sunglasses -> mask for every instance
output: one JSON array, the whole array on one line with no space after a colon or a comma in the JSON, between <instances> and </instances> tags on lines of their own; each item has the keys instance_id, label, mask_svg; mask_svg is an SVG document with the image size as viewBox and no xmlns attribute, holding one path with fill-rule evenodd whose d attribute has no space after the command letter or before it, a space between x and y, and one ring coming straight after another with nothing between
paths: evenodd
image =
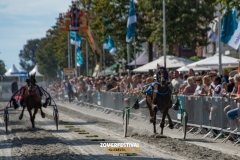
<instances>
[{"instance_id":1,"label":"sunglasses","mask_svg":"<svg viewBox=\"0 0 240 160\"><path fill-rule=\"evenodd\" d=\"M195 80L198 81L202 81L200 80Z\"/></svg>"}]
</instances>

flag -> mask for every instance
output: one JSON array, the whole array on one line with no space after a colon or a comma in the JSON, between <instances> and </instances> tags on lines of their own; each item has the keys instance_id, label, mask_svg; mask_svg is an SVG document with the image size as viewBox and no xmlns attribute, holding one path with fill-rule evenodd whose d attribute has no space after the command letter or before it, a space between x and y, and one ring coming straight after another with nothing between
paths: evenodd
<instances>
[{"instance_id":1,"label":"flag","mask_svg":"<svg viewBox=\"0 0 240 160\"><path fill-rule=\"evenodd\" d=\"M108 49L108 37L103 43L103 49Z\"/></svg>"},{"instance_id":2,"label":"flag","mask_svg":"<svg viewBox=\"0 0 240 160\"><path fill-rule=\"evenodd\" d=\"M126 42L130 43L129 42L131 41L132 37L136 36L135 35L135 29L136 17L136 13L134 4L134 0L131 0L130 3L130 8L128 17L127 28Z\"/></svg>"},{"instance_id":3,"label":"flag","mask_svg":"<svg viewBox=\"0 0 240 160\"><path fill-rule=\"evenodd\" d=\"M222 21L222 28L220 38L221 42L227 44L237 50L240 44L240 17L237 18L238 13L236 8L232 8L230 13L225 16Z\"/></svg>"},{"instance_id":4,"label":"flag","mask_svg":"<svg viewBox=\"0 0 240 160\"><path fill-rule=\"evenodd\" d=\"M210 41L211 42L218 42L218 34L217 34L212 30L208 32L208 38Z\"/></svg>"},{"instance_id":5,"label":"flag","mask_svg":"<svg viewBox=\"0 0 240 160\"><path fill-rule=\"evenodd\" d=\"M76 45L80 47L81 41L82 41L81 38L78 33L74 31L70 31L70 40L71 44Z\"/></svg>"},{"instance_id":6,"label":"flag","mask_svg":"<svg viewBox=\"0 0 240 160\"><path fill-rule=\"evenodd\" d=\"M77 47L77 66L80 66L84 64L84 61L82 56L81 49L80 47Z\"/></svg>"},{"instance_id":7,"label":"flag","mask_svg":"<svg viewBox=\"0 0 240 160\"><path fill-rule=\"evenodd\" d=\"M108 51L112 54L114 54L116 51L116 47L115 47L113 39L112 39L109 35L105 41L104 41L103 45L103 49L108 49Z\"/></svg>"},{"instance_id":8,"label":"flag","mask_svg":"<svg viewBox=\"0 0 240 160\"><path fill-rule=\"evenodd\" d=\"M80 36L77 32L71 31L70 30L70 34L71 44L72 44L76 46L77 46L76 53L77 51L77 66L80 66L84 64L84 62L81 51L81 41L82 41Z\"/></svg>"}]
</instances>

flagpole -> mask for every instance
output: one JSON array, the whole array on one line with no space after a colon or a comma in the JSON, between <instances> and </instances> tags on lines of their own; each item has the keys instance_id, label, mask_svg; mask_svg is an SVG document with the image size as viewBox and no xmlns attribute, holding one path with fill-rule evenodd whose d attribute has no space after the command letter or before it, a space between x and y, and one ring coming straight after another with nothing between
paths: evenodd
<instances>
[{"instance_id":1,"label":"flagpole","mask_svg":"<svg viewBox=\"0 0 240 160\"><path fill-rule=\"evenodd\" d=\"M165 0L163 0L163 46L164 60L164 67L166 67L166 18L165 13L166 15L165 10Z\"/></svg>"},{"instance_id":2,"label":"flagpole","mask_svg":"<svg viewBox=\"0 0 240 160\"><path fill-rule=\"evenodd\" d=\"M104 71L104 77L105 75L105 68L106 70L105 65L105 50L103 46L103 59Z\"/></svg>"},{"instance_id":3,"label":"flagpole","mask_svg":"<svg viewBox=\"0 0 240 160\"><path fill-rule=\"evenodd\" d=\"M135 70L136 68L136 46L135 35L134 38L134 50L135 62Z\"/></svg>"},{"instance_id":4,"label":"flagpole","mask_svg":"<svg viewBox=\"0 0 240 160\"><path fill-rule=\"evenodd\" d=\"M70 68L70 38L69 34L70 34L68 30L68 68Z\"/></svg>"},{"instance_id":5,"label":"flagpole","mask_svg":"<svg viewBox=\"0 0 240 160\"><path fill-rule=\"evenodd\" d=\"M77 50L76 52L77 48L77 44L76 46L77 39L76 41L77 34L77 30L75 33L75 64L76 76L78 76L77 73L78 75L77 68Z\"/></svg>"},{"instance_id":6,"label":"flagpole","mask_svg":"<svg viewBox=\"0 0 240 160\"><path fill-rule=\"evenodd\" d=\"M128 65L130 62L130 47L128 42L127 44L127 59ZM128 68L128 76L130 76L130 70Z\"/></svg>"},{"instance_id":7,"label":"flagpole","mask_svg":"<svg viewBox=\"0 0 240 160\"><path fill-rule=\"evenodd\" d=\"M222 50L220 38L221 32L221 13L220 12L221 6L220 2L218 5L218 46L219 60L219 76L222 76Z\"/></svg>"}]
</instances>

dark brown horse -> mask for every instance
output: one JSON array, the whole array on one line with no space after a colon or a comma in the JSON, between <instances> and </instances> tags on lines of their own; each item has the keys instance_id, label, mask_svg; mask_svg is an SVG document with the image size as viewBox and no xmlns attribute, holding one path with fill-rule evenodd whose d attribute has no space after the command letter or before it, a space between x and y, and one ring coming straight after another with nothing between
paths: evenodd
<instances>
[{"instance_id":1,"label":"dark brown horse","mask_svg":"<svg viewBox=\"0 0 240 160\"><path fill-rule=\"evenodd\" d=\"M19 117L20 121L22 119L25 107L27 107L28 113L29 111L30 119L30 120L32 124L32 128L35 128L35 122L34 124L35 116L39 110L37 109L40 109L42 118L45 118L45 113L42 111L41 96L39 87L36 85L36 81L35 76L36 73L35 73L31 75L28 74L28 79L26 80L27 84L25 88L24 86L22 89L22 98L20 102L20 103L23 108L21 113ZM32 109L34 109L34 111L32 114Z\"/></svg>"},{"instance_id":2,"label":"dark brown horse","mask_svg":"<svg viewBox=\"0 0 240 160\"><path fill-rule=\"evenodd\" d=\"M167 81L166 77L168 77L167 72L165 67L160 67L158 63L157 65L157 70L156 77L158 77L156 82L152 90L152 97L151 97L147 95L146 97L147 105L149 109L151 118L150 122L153 123L153 129L155 134L156 132L156 116L158 111L160 111L162 114L162 120L160 124L161 130L161 134L163 134L164 124L165 126L165 119L167 115L169 122L169 128L172 129L173 129L173 124L169 114L168 113L169 109L172 107L171 90L167 83Z\"/></svg>"}]
</instances>

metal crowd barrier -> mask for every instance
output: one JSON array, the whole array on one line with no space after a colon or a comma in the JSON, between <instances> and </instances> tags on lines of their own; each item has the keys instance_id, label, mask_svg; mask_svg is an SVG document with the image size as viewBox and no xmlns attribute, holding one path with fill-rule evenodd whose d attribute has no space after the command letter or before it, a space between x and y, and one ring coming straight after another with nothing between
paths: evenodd
<instances>
[{"instance_id":1,"label":"metal crowd barrier","mask_svg":"<svg viewBox=\"0 0 240 160\"><path fill-rule=\"evenodd\" d=\"M185 109L188 113L188 126L199 128L198 134L204 128L212 131L214 130L221 134L223 130L226 133L231 133L236 127L228 117L224 111L224 108L229 105L231 110L237 107L237 105L232 98L212 97L205 96L203 97L197 96L197 97L181 95L177 95L180 102L180 106ZM86 102L91 105L101 106L103 108L121 112L127 104L124 102L124 98L130 98L130 104L132 104L137 96L131 95L127 95L123 96L120 92L108 92L104 93L98 92L91 92L91 94L87 93L86 96L81 101ZM132 109L130 113L130 118L136 115L140 116L143 118L149 118L149 113L148 109L144 108L145 109L140 109L136 110ZM181 114L173 109L169 109L169 113L171 117L174 122L179 122ZM176 102L176 95L173 98L173 103ZM232 130L227 130L227 128L232 128ZM161 118L161 115L156 118ZM240 116L240 109L239 114Z\"/></svg>"}]
</instances>

